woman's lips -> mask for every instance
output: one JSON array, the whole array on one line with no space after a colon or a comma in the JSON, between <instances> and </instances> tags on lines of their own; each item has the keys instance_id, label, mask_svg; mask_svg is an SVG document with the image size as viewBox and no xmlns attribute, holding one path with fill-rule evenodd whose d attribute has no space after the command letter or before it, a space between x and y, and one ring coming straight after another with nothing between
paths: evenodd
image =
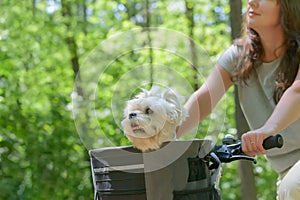
<instances>
[{"instance_id":1,"label":"woman's lips","mask_svg":"<svg viewBox=\"0 0 300 200\"><path fill-rule=\"evenodd\" d=\"M256 16L260 16L260 14L253 11L249 11L248 14L250 17Z\"/></svg>"}]
</instances>

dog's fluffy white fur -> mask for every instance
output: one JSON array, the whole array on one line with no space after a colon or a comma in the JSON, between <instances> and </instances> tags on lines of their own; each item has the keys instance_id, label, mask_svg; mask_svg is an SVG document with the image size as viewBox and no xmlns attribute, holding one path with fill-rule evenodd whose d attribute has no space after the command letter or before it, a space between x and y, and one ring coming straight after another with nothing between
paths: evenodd
<instances>
[{"instance_id":1,"label":"dog's fluffy white fur","mask_svg":"<svg viewBox=\"0 0 300 200\"><path fill-rule=\"evenodd\" d=\"M162 143L176 139L176 127L180 125L187 116L187 111L180 104L179 98L175 91L174 91L169 88L165 88L162 92L159 86L153 86L149 91L144 89L133 99L128 101L124 113L124 119L121 123L126 136L136 148L144 152L150 150L154 150L160 148Z\"/></svg>"}]
</instances>

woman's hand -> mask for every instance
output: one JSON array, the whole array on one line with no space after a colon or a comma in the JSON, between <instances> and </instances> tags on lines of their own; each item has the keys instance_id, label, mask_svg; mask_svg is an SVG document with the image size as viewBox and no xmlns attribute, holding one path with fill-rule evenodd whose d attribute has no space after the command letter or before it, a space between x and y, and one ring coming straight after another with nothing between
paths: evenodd
<instances>
[{"instance_id":1,"label":"woman's hand","mask_svg":"<svg viewBox=\"0 0 300 200\"><path fill-rule=\"evenodd\" d=\"M242 151L246 154L250 156L254 157L257 155L266 154L266 150L262 147L264 146L262 145L264 140L269 137L275 135L274 131L263 127L258 129L257 129L243 134L241 139L242 143Z\"/></svg>"}]
</instances>

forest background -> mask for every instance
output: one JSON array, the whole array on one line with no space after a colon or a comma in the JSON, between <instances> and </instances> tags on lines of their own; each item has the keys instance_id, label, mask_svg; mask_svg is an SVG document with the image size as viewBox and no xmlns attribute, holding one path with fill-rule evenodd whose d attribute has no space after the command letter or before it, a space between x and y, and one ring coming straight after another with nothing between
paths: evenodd
<instances>
[{"instance_id":1,"label":"forest background","mask_svg":"<svg viewBox=\"0 0 300 200\"><path fill-rule=\"evenodd\" d=\"M147 63L151 71L145 75L151 80L160 73L153 61L171 67L189 83L190 88L195 89L200 86L220 55L231 43L230 0L180 0L176 1L140 0L33 0L29 1L1 0L0 5L0 132L0 199L12 200L21 199L93 199L93 191L88 150L101 147L126 145L130 144L123 134L121 127L114 117L111 109L113 89L123 75L138 66ZM103 46L113 50L121 47L125 40L122 36L132 30L142 30L147 33L147 27L158 27L176 34L185 35L195 41L188 46L192 53L195 49L192 44L200 46L204 51L198 59L209 65L205 67L184 60L173 54L147 48L131 51L113 61L113 65L107 70L102 71L94 97L97 101L94 111L82 116L76 114L74 103L84 92L78 82L78 74L86 65L93 51L106 42L109 46ZM212 135L217 143L227 133L236 133L234 92L232 88L212 116L201 123L196 137L200 139ZM255 181L255 197L260 200L275 200L276 188L275 190L276 175L263 156L258 158L258 163L253 168L253 177ZM223 200L248 199L241 191L241 183L238 162L224 164L224 168L220 186ZM101 130L97 130L94 122L86 127L86 120L93 115L101 126ZM225 113L221 125L217 119L220 111ZM149 43L157 41L157 37L147 38ZM97 62L101 63L104 54L99 54ZM121 43L115 46L111 42L115 40ZM118 115L123 115L120 107Z\"/></svg>"}]
</instances>

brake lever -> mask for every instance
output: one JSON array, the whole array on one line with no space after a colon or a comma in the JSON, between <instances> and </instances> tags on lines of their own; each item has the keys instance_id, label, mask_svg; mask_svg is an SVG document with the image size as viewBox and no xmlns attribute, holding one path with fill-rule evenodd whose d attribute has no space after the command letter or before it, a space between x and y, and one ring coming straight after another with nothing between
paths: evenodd
<instances>
[{"instance_id":1,"label":"brake lever","mask_svg":"<svg viewBox=\"0 0 300 200\"><path fill-rule=\"evenodd\" d=\"M211 152L208 157L208 161L210 157L213 162L213 163L211 167L215 167L220 163L228 163L237 160L247 160L252 161L255 165L256 163L256 159L243 153L242 148L241 141L239 140L234 139L234 137L230 135L226 135L223 139L222 141L223 145L219 145L215 146L213 150ZM272 136L264 140L263 145L263 147L267 150L271 148L276 148L274 147L281 148L283 145L283 139L281 135L275 135L277 136ZM213 157L217 157L218 159L213 158Z\"/></svg>"},{"instance_id":2,"label":"brake lever","mask_svg":"<svg viewBox=\"0 0 300 200\"><path fill-rule=\"evenodd\" d=\"M231 162L237 160L247 160L252 161L255 165L257 163L256 159L252 157L245 155L235 155L237 156L233 156L231 157L229 162Z\"/></svg>"},{"instance_id":3,"label":"brake lever","mask_svg":"<svg viewBox=\"0 0 300 200\"><path fill-rule=\"evenodd\" d=\"M241 143L240 141L236 141L238 142L234 144L225 145L227 144L216 146L213 151L218 157L222 163L228 163L237 160L248 160L254 162L256 165L256 159L243 153L241 149Z\"/></svg>"}]
</instances>

